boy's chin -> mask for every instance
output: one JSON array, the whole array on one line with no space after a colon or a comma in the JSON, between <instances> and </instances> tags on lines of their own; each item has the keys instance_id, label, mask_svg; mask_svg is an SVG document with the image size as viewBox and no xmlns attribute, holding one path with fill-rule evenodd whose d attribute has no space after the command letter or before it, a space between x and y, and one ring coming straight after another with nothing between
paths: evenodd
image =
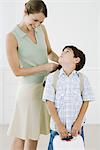
<instances>
[{"instance_id":1,"label":"boy's chin","mask_svg":"<svg viewBox=\"0 0 100 150\"><path fill-rule=\"evenodd\" d=\"M59 65L62 66L63 66L63 64L59 59L58 61Z\"/></svg>"},{"instance_id":2,"label":"boy's chin","mask_svg":"<svg viewBox=\"0 0 100 150\"><path fill-rule=\"evenodd\" d=\"M61 61L59 57L58 62L61 66Z\"/></svg>"}]
</instances>

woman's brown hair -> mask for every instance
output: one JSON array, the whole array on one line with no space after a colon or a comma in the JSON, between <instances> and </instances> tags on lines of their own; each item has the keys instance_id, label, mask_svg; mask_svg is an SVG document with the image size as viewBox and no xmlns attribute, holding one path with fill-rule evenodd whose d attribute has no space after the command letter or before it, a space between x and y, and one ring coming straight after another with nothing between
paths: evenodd
<instances>
[{"instance_id":1,"label":"woman's brown hair","mask_svg":"<svg viewBox=\"0 0 100 150\"><path fill-rule=\"evenodd\" d=\"M25 2L25 7L28 14L40 13L41 11L45 16L46 18L47 16L47 8L45 3L41 0L29 0L26 4Z\"/></svg>"}]
</instances>

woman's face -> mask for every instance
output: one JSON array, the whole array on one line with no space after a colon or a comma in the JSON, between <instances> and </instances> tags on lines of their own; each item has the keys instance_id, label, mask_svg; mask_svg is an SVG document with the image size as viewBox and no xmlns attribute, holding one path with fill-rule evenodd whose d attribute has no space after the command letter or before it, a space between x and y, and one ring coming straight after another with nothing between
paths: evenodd
<instances>
[{"instance_id":1,"label":"woman's face","mask_svg":"<svg viewBox=\"0 0 100 150\"><path fill-rule=\"evenodd\" d=\"M39 13L30 14L28 15L29 14L25 15L24 20L24 22L29 30L32 30L39 26L44 20L45 19L45 15L41 12Z\"/></svg>"}]
</instances>

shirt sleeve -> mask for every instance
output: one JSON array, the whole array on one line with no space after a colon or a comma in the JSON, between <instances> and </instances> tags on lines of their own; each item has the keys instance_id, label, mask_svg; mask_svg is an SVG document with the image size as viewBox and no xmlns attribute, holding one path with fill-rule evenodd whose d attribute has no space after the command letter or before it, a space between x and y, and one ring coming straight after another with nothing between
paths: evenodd
<instances>
[{"instance_id":1,"label":"shirt sleeve","mask_svg":"<svg viewBox=\"0 0 100 150\"><path fill-rule=\"evenodd\" d=\"M91 86L87 77L85 75L84 78L84 88L82 93L83 101L94 101L94 96Z\"/></svg>"},{"instance_id":2,"label":"shirt sleeve","mask_svg":"<svg viewBox=\"0 0 100 150\"><path fill-rule=\"evenodd\" d=\"M46 81L43 94L43 99L42 97L43 101L47 101L48 100L54 102L55 98L55 90L52 84L53 82L53 74L52 73L48 75Z\"/></svg>"}]
</instances>

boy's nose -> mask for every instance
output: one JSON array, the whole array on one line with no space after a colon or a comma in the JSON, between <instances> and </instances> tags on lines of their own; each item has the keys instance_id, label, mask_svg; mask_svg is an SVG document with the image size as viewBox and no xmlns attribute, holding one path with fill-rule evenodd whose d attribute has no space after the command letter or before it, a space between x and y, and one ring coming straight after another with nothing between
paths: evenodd
<instances>
[{"instance_id":1,"label":"boy's nose","mask_svg":"<svg viewBox=\"0 0 100 150\"><path fill-rule=\"evenodd\" d=\"M64 50L61 54L62 57L64 54Z\"/></svg>"},{"instance_id":2,"label":"boy's nose","mask_svg":"<svg viewBox=\"0 0 100 150\"><path fill-rule=\"evenodd\" d=\"M63 57L63 55L62 53L60 57Z\"/></svg>"}]
</instances>

